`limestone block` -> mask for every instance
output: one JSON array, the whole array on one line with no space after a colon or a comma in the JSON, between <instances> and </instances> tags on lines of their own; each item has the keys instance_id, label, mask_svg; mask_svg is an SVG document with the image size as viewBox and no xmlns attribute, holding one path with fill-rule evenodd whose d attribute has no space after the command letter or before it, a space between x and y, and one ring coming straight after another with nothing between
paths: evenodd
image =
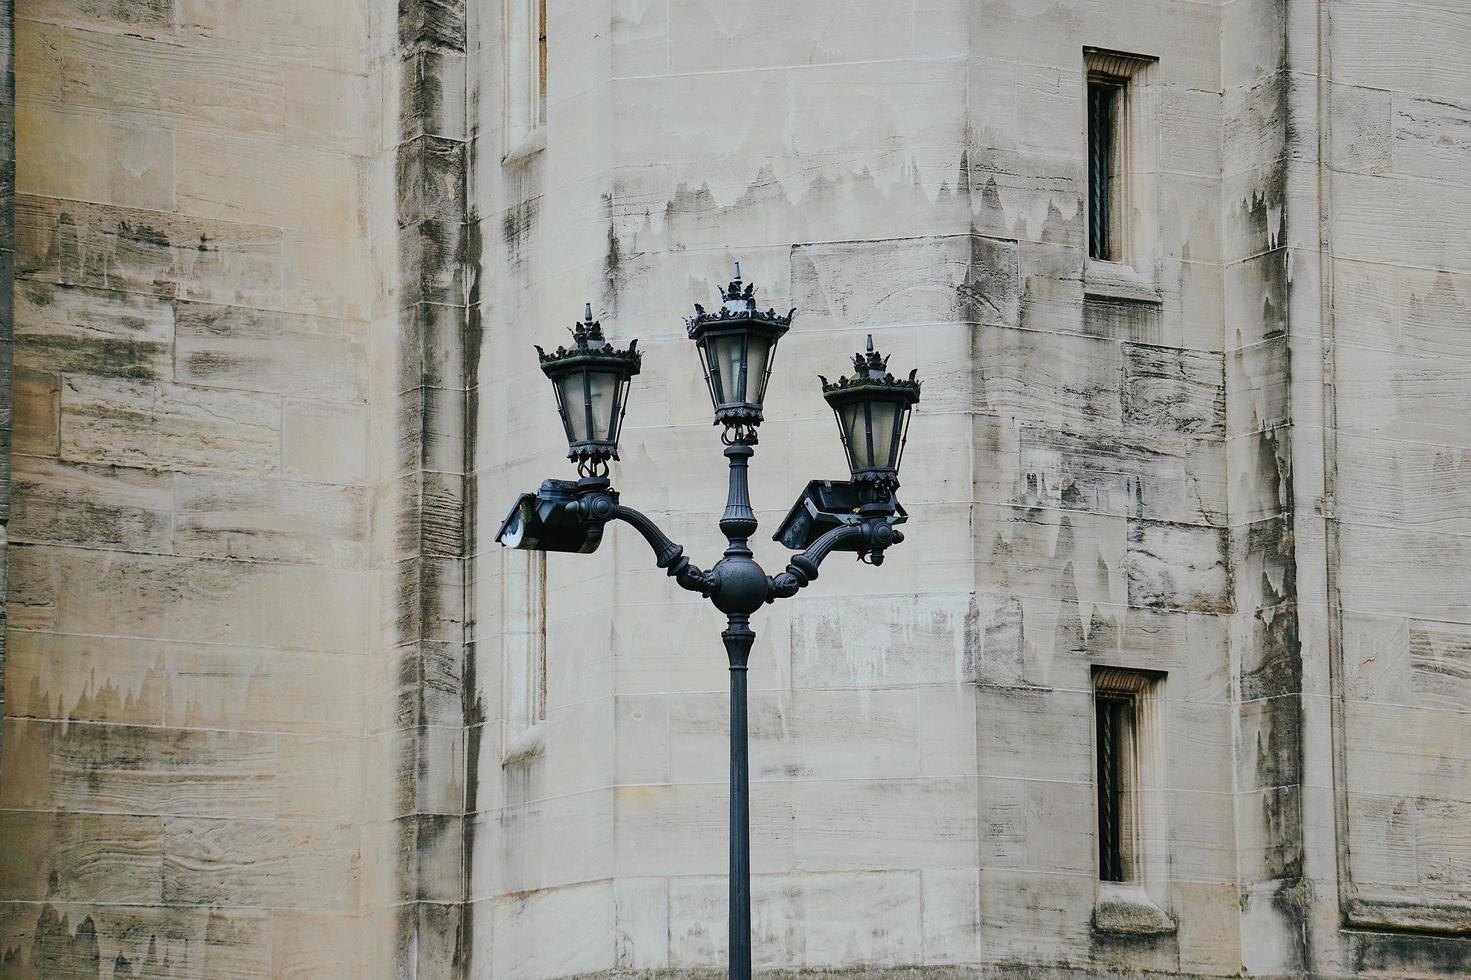
<instances>
[{"instance_id":1,"label":"limestone block","mask_svg":"<svg viewBox=\"0 0 1471 980\"><path fill-rule=\"evenodd\" d=\"M347 70L360 67L364 56L362 39L368 36L367 8L348 0L329 0L306 7L255 4L248 7L222 6L209 0L181 0L177 5L178 36L191 47L231 51L249 50L253 53Z\"/></svg>"},{"instance_id":2,"label":"limestone block","mask_svg":"<svg viewBox=\"0 0 1471 980\"><path fill-rule=\"evenodd\" d=\"M475 887L475 896L494 896L552 888L611 877L615 867L624 870L615 856L624 850L648 848L648 842L624 844L623 833L633 834L633 823L622 823L623 794L643 790L594 791L530 803L506 805L499 813L489 813L476 818L475 840L489 843L492 852L491 878ZM615 796L618 801L619 821L615 827ZM575 849L567 847L567 841L579 842ZM639 870L630 866L627 873L640 874ZM666 852L661 858L676 857Z\"/></svg>"},{"instance_id":3,"label":"limestone block","mask_svg":"<svg viewBox=\"0 0 1471 980\"><path fill-rule=\"evenodd\" d=\"M367 175L363 163L345 155L224 136L181 131L176 135L179 206L202 217L279 226L294 230L342 236L366 233L363 191ZM130 204L136 202L120 200L114 203Z\"/></svg>"},{"instance_id":4,"label":"limestone block","mask_svg":"<svg viewBox=\"0 0 1471 980\"><path fill-rule=\"evenodd\" d=\"M283 236L282 255L284 299L279 302L285 309L310 315L364 320L381 313L374 287L374 250L366 239L345 236L330 232L302 231L288 229Z\"/></svg>"},{"instance_id":5,"label":"limestone block","mask_svg":"<svg viewBox=\"0 0 1471 980\"><path fill-rule=\"evenodd\" d=\"M281 132L288 144L336 151L357 156L368 156L383 148L390 136L387 130L379 130L364 123L363 110L380 106L386 99L384 88L393 88L385 71L364 74L356 71L343 71L308 63L286 62L279 69L284 90Z\"/></svg>"},{"instance_id":6,"label":"limestone block","mask_svg":"<svg viewBox=\"0 0 1471 980\"><path fill-rule=\"evenodd\" d=\"M923 942L923 961L927 963L966 963L978 961L981 957L979 869L927 870L921 872L921 926Z\"/></svg>"},{"instance_id":7,"label":"limestone block","mask_svg":"<svg viewBox=\"0 0 1471 980\"><path fill-rule=\"evenodd\" d=\"M1356 763L1351 789L1383 796L1466 799L1465 777L1471 770L1471 751L1466 740L1471 733L1471 722L1464 713L1415 711L1407 706L1354 702L1344 712L1344 753Z\"/></svg>"},{"instance_id":8,"label":"limestone block","mask_svg":"<svg viewBox=\"0 0 1471 980\"><path fill-rule=\"evenodd\" d=\"M175 204L175 151L169 131L122 123L81 113L63 112L32 105L19 105L16 112L17 142L17 189L20 193L97 201L121 206L172 210ZM112 152L100 154L93 151L96 146L114 147Z\"/></svg>"},{"instance_id":9,"label":"limestone block","mask_svg":"<svg viewBox=\"0 0 1471 980\"><path fill-rule=\"evenodd\" d=\"M618 116L637 114L646 124L637 128L614 125L614 160L665 160L710 157L713 150L687 137L708 123L703 106L723 106L722 129L730 139L740 139L746 159L853 149L871 157L876 150L941 144L959 146L963 125L959 92L964 91L964 64L956 59L914 63L896 62L819 65L802 72L710 72L672 79L654 78L620 81L620 99L615 103Z\"/></svg>"},{"instance_id":10,"label":"limestone block","mask_svg":"<svg viewBox=\"0 0 1471 980\"><path fill-rule=\"evenodd\" d=\"M1239 968L1241 943L1238 890L1234 884L1207 884L1191 882L1171 882L1171 903L1176 913L1180 968L1186 970L1227 972Z\"/></svg>"},{"instance_id":11,"label":"limestone block","mask_svg":"<svg viewBox=\"0 0 1471 980\"><path fill-rule=\"evenodd\" d=\"M27 548L12 550L13 626L51 628L71 633L261 645L322 651L361 652L364 626L360 603L365 591L366 576L358 571L56 548Z\"/></svg>"},{"instance_id":12,"label":"limestone block","mask_svg":"<svg viewBox=\"0 0 1471 980\"><path fill-rule=\"evenodd\" d=\"M914 0L887 4L871 0L860 3L836 20L817 10L794 13L772 0L766 0L738 13L711 2L688 4L669 10L668 34L671 54L670 71L683 72L707 70L713 61L727 68L753 68L883 60L912 56L924 33L964 29L956 12L932 11L933 19L916 26Z\"/></svg>"},{"instance_id":13,"label":"limestone block","mask_svg":"<svg viewBox=\"0 0 1471 980\"><path fill-rule=\"evenodd\" d=\"M1291 474L1291 439L1293 432L1291 424L1228 439L1226 445L1227 470L1230 475L1228 491L1229 508L1233 519L1246 523L1263 521L1283 515L1293 506Z\"/></svg>"},{"instance_id":14,"label":"limestone block","mask_svg":"<svg viewBox=\"0 0 1471 980\"><path fill-rule=\"evenodd\" d=\"M1223 530L1141 521L1129 521L1127 561L1129 604L1189 609L1206 612L1227 612L1231 606L1230 576L1227 570L1227 536Z\"/></svg>"},{"instance_id":15,"label":"limestone block","mask_svg":"<svg viewBox=\"0 0 1471 980\"><path fill-rule=\"evenodd\" d=\"M656 786L620 787L616 792L616 822L611 831L616 854L616 869L619 876L674 875L697 875L725 869L728 859L728 792L725 767L718 764L708 773L706 782ZM794 799L804 786L839 787L839 783L804 783L792 781L754 782L750 796L751 858L753 874L792 871L795 839L798 835ZM807 826L820 826L816 813L808 817ZM580 860L585 863L603 863L589 856ZM830 819L837 809L826 814Z\"/></svg>"},{"instance_id":16,"label":"limestone block","mask_svg":"<svg viewBox=\"0 0 1471 980\"><path fill-rule=\"evenodd\" d=\"M1126 425L1207 436L1224 436L1226 432L1226 391L1222 359L1216 355L1134 344L1124 344L1123 418Z\"/></svg>"},{"instance_id":17,"label":"limestone block","mask_svg":"<svg viewBox=\"0 0 1471 980\"><path fill-rule=\"evenodd\" d=\"M60 446L62 458L180 470L211 469L260 474L276 473L281 463L282 413L279 397L272 395L152 384L70 375L62 381Z\"/></svg>"},{"instance_id":18,"label":"limestone block","mask_svg":"<svg viewBox=\"0 0 1471 980\"><path fill-rule=\"evenodd\" d=\"M165 903L190 905L223 904L285 908L301 907L311 911L347 911L356 909L361 857L357 844L342 824L169 817L163 819L162 898Z\"/></svg>"},{"instance_id":19,"label":"limestone block","mask_svg":"<svg viewBox=\"0 0 1471 980\"><path fill-rule=\"evenodd\" d=\"M325 400L356 400L367 395L366 360L361 327L350 322L263 312L242 307L181 303L177 307L177 338L174 355L176 380L194 385L294 394L306 391Z\"/></svg>"},{"instance_id":20,"label":"limestone block","mask_svg":"<svg viewBox=\"0 0 1471 980\"><path fill-rule=\"evenodd\" d=\"M119 28L138 34L161 35L172 34L175 22L173 4L170 0L73 0L39 0L27 8L27 16L59 20L65 22Z\"/></svg>"},{"instance_id":21,"label":"limestone block","mask_svg":"<svg viewBox=\"0 0 1471 980\"><path fill-rule=\"evenodd\" d=\"M615 783L620 786L670 782L671 769L670 698L659 695L617 696L615 704L616 748Z\"/></svg>"},{"instance_id":22,"label":"limestone block","mask_svg":"<svg viewBox=\"0 0 1471 980\"><path fill-rule=\"evenodd\" d=\"M845 967L857 962L881 966L914 963L921 959L920 906L920 875L909 870L872 874L755 875L752 882L752 964L759 969L790 967ZM679 967L712 967L726 962L725 880L717 878L676 878L670 880L670 963Z\"/></svg>"},{"instance_id":23,"label":"limestone block","mask_svg":"<svg viewBox=\"0 0 1471 980\"><path fill-rule=\"evenodd\" d=\"M874 597L807 595L793 610L791 675L793 686L809 688L838 688L901 684L952 682L965 676L970 638L970 598L964 594L893 596L879 606L883 613L876 615Z\"/></svg>"},{"instance_id":24,"label":"limestone block","mask_svg":"<svg viewBox=\"0 0 1471 980\"><path fill-rule=\"evenodd\" d=\"M173 544L171 479L167 476L136 469L65 462L30 456L17 456L13 470L14 508L8 531L11 541L46 542L153 552L170 552Z\"/></svg>"},{"instance_id":25,"label":"limestone block","mask_svg":"<svg viewBox=\"0 0 1471 980\"><path fill-rule=\"evenodd\" d=\"M173 485L174 543L177 554L355 566L367 556L364 538L367 512L364 492L358 488L261 478L177 474Z\"/></svg>"},{"instance_id":26,"label":"limestone block","mask_svg":"<svg viewBox=\"0 0 1471 980\"><path fill-rule=\"evenodd\" d=\"M163 896L163 817L118 814L58 813L12 810L0 814L0 888L14 900L37 902L41 901L158 904Z\"/></svg>"},{"instance_id":27,"label":"limestone block","mask_svg":"<svg viewBox=\"0 0 1471 980\"><path fill-rule=\"evenodd\" d=\"M1339 568L1345 608L1368 613L1408 615L1432 620L1464 622L1471 618L1471 605L1458 585L1471 559L1462 538L1427 532L1344 524L1340 525L1340 550Z\"/></svg>"},{"instance_id":28,"label":"limestone block","mask_svg":"<svg viewBox=\"0 0 1471 980\"><path fill-rule=\"evenodd\" d=\"M904 867L960 867L973 860L978 840L974 816L978 792L975 778L916 778L898 784L882 780L798 781L791 783L793 824L792 844L797 870L853 870Z\"/></svg>"},{"instance_id":29,"label":"limestone block","mask_svg":"<svg viewBox=\"0 0 1471 980\"><path fill-rule=\"evenodd\" d=\"M362 483L368 471L368 413L365 406L353 403L314 401L286 398L282 404L281 454L285 475L298 479L334 483Z\"/></svg>"},{"instance_id":30,"label":"limestone block","mask_svg":"<svg viewBox=\"0 0 1471 980\"><path fill-rule=\"evenodd\" d=\"M789 692L759 692L748 699L751 779L840 779L860 776L902 778L919 774L919 732L918 699L913 690L841 691L800 690ZM718 770L728 752L729 722L729 696L688 694L671 698L669 711L671 772L673 782L698 782Z\"/></svg>"},{"instance_id":31,"label":"limestone block","mask_svg":"<svg viewBox=\"0 0 1471 980\"><path fill-rule=\"evenodd\" d=\"M115 725L72 725L14 719L6 732L7 760L18 763L1 796L7 806L22 809L269 818L276 817L341 817L349 811L339 804L359 788L356 740L327 740L248 732L218 732Z\"/></svg>"},{"instance_id":32,"label":"limestone block","mask_svg":"<svg viewBox=\"0 0 1471 980\"><path fill-rule=\"evenodd\" d=\"M947 687L926 687L918 689L919 705L919 729L920 775L937 777L970 775L977 772L977 696L971 685L956 685Z\"/></svg>"},{"instance_id":33,"label":"limestone block","mask_svg":"<svg viewBox=\"0 0 1471 980\"><path fill-rule=\"evenodd\" d=\"M976 560L977 588L1001 593L1050 598L1064 596L1088 605L1107 604L1122 605L1128 600L1125 558L1127 525L1125 518L1084 512L1063 512L1024 508L977 505L974 525L978 544Z\"/></svg>"},{"instance_id":34,"label":"limestone block","mask_svg":"<svg viewBox=\"0 0 1471 980\"><path fill-rule=\"evenodd\" d=\"M1175 677L1166 678L1164 689L1163 736L1165 763L1164 784L1173 789L1195 792L1219 792L1230 787L1233 765L1233 711L1228 704L1219 701L1202 703L1176 697Z\"/></svg>"},{"instance_id":35,"label":"limestone block","mask_svg":"<svg viewBox=\"0 0 1471 980\"><path fill-rule=\"evenodd\" d=\"M1223 95L1221 115L1222 173L1229 175L1266 170L1279 162L1289 151L1288 116L1291 109L1293 78L1286 72L1266 71L1246 77L1227 88Z\"/></svg>"},{"instance_id":36,"label":"limestone block","mask_svg":"<svg viewBox=\"0 0 1471 980\"><path fill-rule=\"evenodd\" d=\"M1082 784L1092 781L1092 732L1086 719L1091 713L1091 693L1087 691L1051 691L1037 688L980 686L977 690L977 731L979 774L1001 781L1037 779Z\"/></svg>"},{"instance_id":37,"label":"limestone block","mask_svg":"<svg viewBox=\"0 0 1471 980\"><path fill-rule=\"evenodd\" d=\"M21 369L15 372L12 391L14 417L13 450L16 455L27 454L54 456L58 453L58 441L60 376L31 372Z\"/></svg>"},{"instance_id":38,"label":"limestone block","mask_svg":"<svg viewBox=\"0 0 1471 980\"><path fill-rule=\"evenodd\" d=\"M977 410L1080 429L1121 420L1122 359L1119 345L1104 341L982 326L977 333Z\"/></svg>"},{"instance_id":39,"label":"limestone block","mask_svg":"<svg viewBox=\"0 0 1471 980\"><path fill-rule=\"evenodd\" d=\"M1024 245L1034 242L1081 250L1086 244L1081 159L1071 154L1060 156L990 147L967 148L962 175L963 196L974 219L974 230L992 237L1017 240Z\"/></svg>"},{"instance_id":40,"label":"limestone block","mask_svg":"<svg viewBox=\"0 0 1471 980\"><path fill-rule=\"evenodd\" d=\"M121 34L69 30L62 44L66 105L122 121L129 120L173 129L209 129L221 132L279 137L284 127L283 109L285 102L283 73L278 66L257 58L237 58L224 53Z\"/></svg>"},{"instance_id":41,"label":"limestone block","mask_svg":"<svg viewBox=\"0 0 1471 980\"><path fill-rule=\"evenodd\" d=\"M14 292L17 358L24 367L39 372L83 373L92 376L153 380L170 377L169 350L174 338L174 312L169 304L149 296L73 287L57 287L40 283L27 283Z\"/></svg>"},{"instance_id":42,"label":"limestone block","mask_svg":"<svg viewBox=\"0 0 1471 980\"><path fill-rule=\"evenodd\" d=\"M109 642L106 647L88 638L58 636L20 629L7 636L7 696L4 708L7 717L51 718L163 725L169 692L162 660L152 643Z\"/></svg>"},{"instance_id":43,"label":"limestone block","mask_svg":"<svg viewBox=\"0 0 1471 980\"><path fill-rule=\"evenodd\" d=\"M467 61L464 55L444 50L420 50L403 58L398 65L398 86L384 85L385 108L392 107L393 113L383 122L384 135L395 135L401 141L425 134L460 140L465 139L467 87L466 83ZM481 126L480 133L492 127Z\"/></svg>"},{"instance_id":44,"label":"limestone block","mask_svg":"<svg viewBox=\"0 0 1471 980\"><path fill-rule=\"evenodd\" d=\"M1016 449L984 454L977 486L977 498L992 503L1209 524L1225 521L1224 448L1215 442L1135 431L1120 437L1100 433L1080 434L1032 424L986 419L987 428L1006 427L1014 432L997 433L997 438L1017 441ZM1174 397L1164 393L1168 381L1153 390L1166 402Z\"/></svg>"},{"instance_id":45,"label":"limestone block","mask_svg":"<svg viewBox=\"0 0 1471 980\"><path fill-rule=\"evenodd\" d=\"M17 273L24 277L54 282L244 305L275 304L283 288L283 236L280 229L192 218L163 212L21 195L17 200L16 219Z\"/></svg>"},{"instance_id":46,"label":"limestone block","mask_svg":"<svg viewBox=\"0 0 1471 980\"><path fill-rule=\"evenodd\" d=\"M358 970L366 958L363 951L364 941L362 919L351 915L316 914L299 911L272 914L269 921L271 960L271 970L275 976L300 980L339 970L351 974Z\"/></svg>"},{"instance_id":47,"label":"limestone block","mask_svg":"<svg viewBox=\"0 0 1471 980\"><path fill-rule=\"evenodd\" d=\"M17 95L27 101L52 106L60 105L63 97L62 46L64 32L61 26L27 19L9 25L14 28L14 67Z\"/></svg>"},{"instance_id":48,"label":"limestone block","mask_svg":"<svg viewBox=\"0 0 1471 980\"><path fill-rule=\"evenodd\" d=\"M494 975L522 977L533 980L601 971L614 966L616 923L614 886L612 882L592 882L547 890L499 896L489 906L495 936L503 937L491 950Z\"/></svg>"},{"instance_id":49,"label":"limestone block","mask_svg":"<svg viewBox=\"0 0 1471 980\"><path fill-rule=\"evenodd\" d=\"M648 969L669 966L670 914L669 880L661 878L620 878L615 881L615 932L616 966L625 969Z\"/></svg>"},{"instance_id":50,"label":"limestone block","mask_svg":"<svg viewBox=\"0 0 1471 980\"><path fill-rule=\"evenodd\" d=\"M1467 25L1454 7L1435 4L1424 6L1415 18L1386 25L1378 8L1369 0L1340 0L1333 14L1334 65L1344 65L1342 72L1335 68L1334 77L1344 82L1384 89L1397 89L1421 92L1459 101L1471 101L1471 75L1460 65L1439 62L1450 52L1471 41L1471 25Z\"/></svg>"},{"instance_id":51,"label":"limestone block","mask_svg":"<svg viewBox=\"0 0 1471 980\"><path fill-rule=\"evenodd\" d=\"M1097 875L1038 875L1033 872L982 867L980 894L981 933L987 958L1038 960L1086 959L1090 945L1090 926Z\"/></svg>"},{"instance_id":52,"label":"limestone block","mask_svg":"<svg viewBox=\"0 0 1471 980\"><path fill-rule=\"evenodd\" d=\"M1092 813L1097 793L1091 781L1071 782L1030 779L1004 779L982 776L978 795L981 803L979 813L980 860L984 869L1027 869L1035 873L1085 875L1096 870L1095 824L1091 819L1079 819Z\"/></svg>"},{"instance_id":53,"label":"limestone block","mask_svg":"<svg viewBox=\"0 0 1471 980\"><path fill-rule=\"evenodd\" d=\"M1233 838L1234 815L1231 807L1232 795L1223 791L1203 792L1176 791L1172 788L1165 795L1169 798L1160 804L1168 807L1168 832L1171 843L1171 875L1185 881L1228 884L1237 879L1237 864ZM1224 789L1229 787L1225 771L1218 770L1219 778L1216 785Z\"/></svg>"},{"instance_id":54,"label":"limestone block","mask_svg":"<svg viewBox=\"0 0 1471 980\"><path fill-rule=\"evenodd\" d=\"M1224 270L1225 346L1229 350L1245 347L1276 337L1286 331L1290 291L1295 288L1294 264L1299 254L1288 250L1277 250L1228 264Z\"/></svg>"}]
</instances>

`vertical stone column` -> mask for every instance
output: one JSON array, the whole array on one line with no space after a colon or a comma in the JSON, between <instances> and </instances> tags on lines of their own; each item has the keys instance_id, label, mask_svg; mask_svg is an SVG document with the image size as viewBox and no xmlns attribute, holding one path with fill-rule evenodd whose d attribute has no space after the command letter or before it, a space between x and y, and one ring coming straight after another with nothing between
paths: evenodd
<instances>
[{"instance_id":1,"label":"vertical stone column","mask_svg":"<svg viewBox=\"0 0 1471 980\"><path fill-rule=\"evenodd\" d=\"M385 134L395 176L395 223L386 233L397 240L396 278L384 284L392 306L378 327L398 371L383 417L398 450L380 488L392 527L390 551L382 567L389 664L395 694L390 732L384 733L387 769L378 775L394 781L392 901L396 917L393 975L447 977L463 967L459 944L466 775L461 685L464 655L466 381L464 351L466 288L464 236L465 86L465 5L461 2L400 0L396 11L398 30L386 84L397 87L397 128Z\"/></svg>"},{"instance_id":2,"label":"vertical stone column","mask_svg":"<svg viewBox=\"0 0 1471 980\"><path fill-rule=\"evenodd\" d=\"M15 142L14 29L13 0L0 0L0 715L4 715L5 695L4 679L6 655L4 642L6 622L4 563L10 510L10 462L13 424L12 391L14 239Z\"/></svg>"}]
</instances>

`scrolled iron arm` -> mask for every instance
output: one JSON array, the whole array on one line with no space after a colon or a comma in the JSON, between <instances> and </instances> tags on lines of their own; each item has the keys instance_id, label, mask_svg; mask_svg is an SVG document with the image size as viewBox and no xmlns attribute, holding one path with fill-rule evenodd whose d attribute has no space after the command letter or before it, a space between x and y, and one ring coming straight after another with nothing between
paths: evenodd
<instances>
[{"instance_id":1,"label":"scrolled iron arm","mask_svg":"<svg viewBox=\"0 0 1471 980\"><path fill-rule=\"evenodd\" d=\"M861 541L874 551L880 553L889 546L903 541L903 535L884 520L873 520L854 525L844 525L824 533L803 552L792 556L785 571L769 578L769 603L779 598L792 597L818 577L820 564L831 552L844 545Z\"/></svg>"},{"instance_id":2,"label":"scrolled iron arm","mask_svg":"<svg viewBox=\"0 0 1471 980\"><path fill-rule=\"evenodd\" d=\"M684 555L682 546L674 543L650 518L638 511L619 504L612 516L634 527L647 541L655 553L657 567L666 569L669 576L674 578L681 587L708 597L714 592L717 584L714 576L692 564Z\"/></svg>"}]
</instances>

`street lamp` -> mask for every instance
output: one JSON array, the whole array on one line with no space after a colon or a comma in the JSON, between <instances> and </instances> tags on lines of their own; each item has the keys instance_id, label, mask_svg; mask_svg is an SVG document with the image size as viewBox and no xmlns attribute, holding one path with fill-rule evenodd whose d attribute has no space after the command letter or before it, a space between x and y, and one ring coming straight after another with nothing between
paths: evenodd
<instances>
[{"instance_id":1,"label":"street lamp","mask_svg":"<svg viewBox=\"0 0 1471 980\"><path fill-rule=\"evenodd\" d=\"M574 327L574 346L548 354L537 347L543 370L552 381L578 481L546 479L537 492L521 494L495 539L512 548L591 553L599 546L605 525L616 519L632 525L654 549L656 563L682 587L708 598L728 619L722 635L730 666L730 752L729 977L748 980L751 970L747 712L747 664L755 637L749 618L765 604L793 596L818 577L820 563L835 550L854 552L860 560L879 566L887 548L905 539L897 527L908 518L896 498L898 471L908 420L921 392L913 371L906 379L894 379L869 338L867 354L854 355L855 375L823 386L823 394L836 414L852 477L851 481L811 481L773 538L798 552L783 572L768 576L754 558L748 543L758 524L749 499L748 474L777 343L790 328L793 314L757 309L752 285L743 284L738 263L731 284L720 291L721 307L711 312L698 305L686 326L699 351L729 467L728 499L718 525L728 542L722 557L709 571L700 570L646 515L622 505L608 478L608 461L615 458L631 377L639 372L641 356L633 343L620 352L606 341L588 306L582 321Z\"/></svg>"}]
</instances>

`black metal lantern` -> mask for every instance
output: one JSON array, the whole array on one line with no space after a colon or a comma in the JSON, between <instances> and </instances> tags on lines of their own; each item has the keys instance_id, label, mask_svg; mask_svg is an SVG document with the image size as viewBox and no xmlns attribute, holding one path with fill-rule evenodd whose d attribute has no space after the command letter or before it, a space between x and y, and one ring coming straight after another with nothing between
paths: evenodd
<instances>
[{"instance_id":1,"label":"black metal lantern","mask_svg":"<svg viewBox=\"0 0 1471 980\"><path fill-rule=\"evenodd\" d=\"M641 353L636 350L636 340L621 352L605 340L599 323L592 319L591 305L586 304L584 320L573 327L574 347L560 347L550 354L537 347L541 368L553 384L569 447L568 458L578 462L579 474L586 477L607 475L607 461L618 458L617 448L631 380L641 369Z\"/></svg>"},{"instance_id":2,"label":"black metal lantern","mask_svg":"<svg viewBox=\"0 0 1471 980\"><path fill-rule=\"evenodd\" d=\"M920 399L921 384L916 378L917 371L911 371L907 379L897 379L886 371L887 359L875 352L871 334L867 341L867 352L854 355L855 375L830 383L822 376L823 396L834 411L854 482L887 494L898 487L898 473L912 409Z\"/></svg>"},{"instance_id":3,"label":"black metal lantern","mask_svg":"<svg viewBox=\"0 0 1471 980\"><path fill-rule=\"evenodd\" d=\"M755 428L761 424L763 402L777 343L790 327L795 310L781 316L773 309L758 311L754 298L754 284L742 284L739 263L735 264L734 279L720 292L722 304L718 311L708 312L699 304L695 305L695 315L687 319L689 337L696 342L715 412L714 423L726 426L725 441L752 444L756 442Z\"/></svg>"}]
</instances>

